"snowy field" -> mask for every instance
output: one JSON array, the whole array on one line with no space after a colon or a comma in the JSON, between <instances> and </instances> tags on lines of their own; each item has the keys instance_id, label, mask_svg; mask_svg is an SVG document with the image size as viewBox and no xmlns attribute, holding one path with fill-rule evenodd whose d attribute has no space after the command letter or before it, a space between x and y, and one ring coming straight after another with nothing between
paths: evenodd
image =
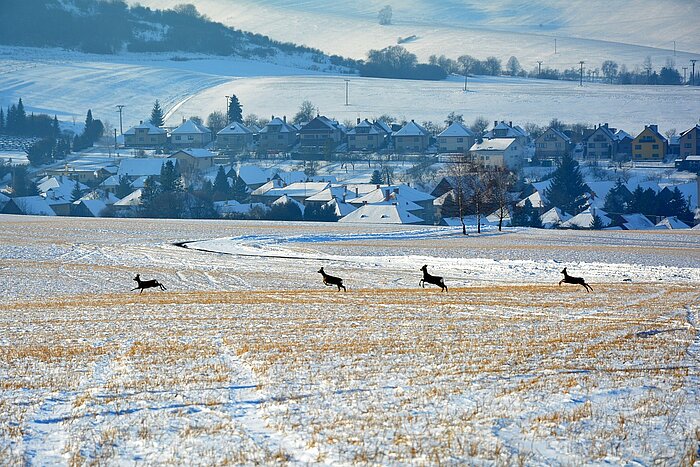
<instances>
[{"instance_id":1,"label":"snowy field","mask_svg":"<svg viewBox=\"0 0 700 467\"><path fill-rule=\"evenodd\" d=\"M438 82L363 78L315 72L289 66L236 59L194 57L187 61L172 61L174 54L148 55L99 56L52 50L20 48L0 48L0 106L6 107L21 97L28 111L57 114L60 120L82 122L89 107L95 116L118 128L117 104L124 104L124 130L149 118L154 100L159 99L165 111L168 125L177 125L185 118L196 115L205 119L212 111L224 111L227 95L235 94L242 103L244 114L253 113L265 118L275 115L293 117L303 100L310 100L322 114L344 121L359 118L376 118L385 113L401 119L442 123L451 110L462 114L469 124L480 115L490 121L505 120L520 124L531 122L545 126L553 117L571 123L580 122L594 124L607 122L634 135L641 131L645 124L656 123L662 132L674 127L680 132L695 125L700 114L700 88L673 86L624 86L568 82L499 77L476 77L469 80L468 91L464 92L461 77ZM349 106L345 105L345 79L349 79Z\"/></svg>"},{"instance_id":2,"label":"snowy field","mask_svg":"<svg viewBox=\"0 0 700 467\"><path fill-rule=\"evenodd\" d=\"M516 230L464 236L448 228L361 226L298 223L47 218L0 216L0 419L0 464L331 464L634 464L693 465L700 453L700 232L597 232ZM450 293L417 287L422 263L445 278ZM557 286L564 265L572 275L584 275L595 291L587 294L580 286ZM158 278L169 290L130 292L137 271L145 279ZM318 267L345 279L346 293L322 286Z\"/></svg>"}]
</instances>

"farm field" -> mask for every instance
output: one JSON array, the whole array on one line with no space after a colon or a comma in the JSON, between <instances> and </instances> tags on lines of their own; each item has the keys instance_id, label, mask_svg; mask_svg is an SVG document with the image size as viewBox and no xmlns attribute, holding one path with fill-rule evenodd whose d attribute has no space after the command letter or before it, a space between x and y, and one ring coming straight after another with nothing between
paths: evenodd
<instances>
[{"instance_id":1,"label":"farm field","mask_svg":"<svg viewBox=\"0 0 700 467\"><path fill-rule=\"evenodd\" d=\"M0 217L0 441L0 464L321 464L532 464L625 463L697 464L700 441L700 232L605 232L512 230L463 236L449 228L258 222L44 218L4 215ZM444 276L450 292L417 287L423 263L432 273ZM573 285L557 286L563 267L591 283L593 294ZM132 291L134 274L161 281L169 290ZM347 293L324 287L317 269L345 278Z\"/></svg>"}]
</instances>

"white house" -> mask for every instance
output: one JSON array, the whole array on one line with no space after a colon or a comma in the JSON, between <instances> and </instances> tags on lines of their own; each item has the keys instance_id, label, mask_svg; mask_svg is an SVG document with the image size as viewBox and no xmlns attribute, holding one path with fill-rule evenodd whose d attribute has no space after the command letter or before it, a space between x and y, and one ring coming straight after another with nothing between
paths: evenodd
<instances>
[{"instance_id":1,"label":"white house","mask_svg":"<svg viewBox=\"0 0 700 467\"><path fill-rule=\"evenodd\" d=\"M207 146L212 140L212 133L210 129L203 125L193 120L183 120L183 123L171 132L171 143L176 147L201 148Z\"/></svg>"}]
</instances>

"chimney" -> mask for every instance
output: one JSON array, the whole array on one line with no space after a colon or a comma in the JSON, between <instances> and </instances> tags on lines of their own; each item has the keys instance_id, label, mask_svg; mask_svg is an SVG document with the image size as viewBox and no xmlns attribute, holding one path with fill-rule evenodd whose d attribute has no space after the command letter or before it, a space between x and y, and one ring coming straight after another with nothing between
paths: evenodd
<instances>
[{"instance_id":1,"label":"chimney","mask_svg":"<svg viewBox=\"0 0 700 467\"><path fill-rule=\"evenodd\" d=\"M287 122L286 117L286 115L284 115L283 118L283 122L286 123Z\"/></svg>"},{"instance_id":2,"label":"chimney","mask_svg":"<svg viewBox=\"0 0 700 467\"><path fill-rule=\"evenodd\" d=\"M271 121L274 120L275 116L274 118L274 115L271 115L271 120L270 118Z\"/></svg>"},{"instance_id":3,"label":"chimney","mask_svg":"<svg viewBox=\"0 0 700 467\"><path fill-rule=\"evenodd\" d=\"M494 127L498 125L498 121L496 121L498 120L494 121Z\"/></svg>"},{"instance_id":4,"label":"chimney","mask_svg":"<svg viewBox=\"0 0 700 467\"><path fill-rule=\"evenodd\" d=\"M649 129L650 127L654 132L658 132L658 125L654 124L655 125L649 125Z\"/></svg>"},{"instance_id":5,"label":"chimney","mask_svg":"<svg viewBox=\"0 0 700 467\"><path fill-rule=\"evenodd\" d=\"M359 125L361 121L361 120L358 116L356 124Z\"/></svg>"},{"instance_id":6,"label":"chimney","mask_svg":"<svg viewBox=\"0 0 700 467\"><path fill-rule=\"evenodd\" d=\"M355 189L355 196L358 197L359 197L359 189L357 186Z\"/></svg>"},{"instance_id":7,"label":"chimney","mask_svg":"<svg viewBox=\"0 0 700 467\"><path fill-rule=\"evenodd\" d=\"M143 120L140 120L140 123L138 124L142 125L143 124Z\"/></svg>"},{"instance_id":8,"label":"chimney","mask_svg":"<svg viewBox=\"0 0 700 467\"><path fill-rule=\"evenodd\" d=\"M186 118L184 117L182 117L182 123L184 124L186 122Z\"/></svg>"},{"instance_id":9,"label":"chimney","mask_svg":"<svg viewBox=\"0 0 700 467\"><path fill-rule=\"evenodd\" d=\"M609 126L607 121L603 126L604 126L607 130Z\"/></svg>"},{"instance_id":10,"label":"chimney","mask_svg":"<svg viewBox=\"0 0 700 467\"><path fill-rule=\"evenodd\" d=\"M512 129L513 125L513 122L511 121L510 120L509 125Z\"/></svg>"},{"instance_id":11,"label":"chimney","mask_svg":"<svg viewBox=\"0 0 700 467\"><path fill-rule=\"evenodd\" d=\"M395 187L393 190L394 193L398 195L399 193L399 187Z\"/></svg>"},{"instance_id":12,"label":"chimney","mask_svg":"<svg viewBox=\"0 0 700 467\"><path fill-rule=\"evenodd\" d=\"M376 189L380 189L380 184L377 184L376 187Z\"/></svg>"},{"instance_id":13,"label":"chimney","mask_svg":"<svg viewBox=\"0 0 700 467\"><path fill-rule=\"evenodd\" d=\"M390 189L387 188L386 190L385 197L385 201L388 201L390 198L390 193L391 195Z\"/></svg>"},{"instance_id":14,"label":"chimney","mask_svg":"<svg viewBox=\"0 0 700 467\"><path fill-rule=\"evenodd\" d=\"M367 201L365 201L367 200L363 201L363 205L367 205Z\"/></svg>"}]
</instances>

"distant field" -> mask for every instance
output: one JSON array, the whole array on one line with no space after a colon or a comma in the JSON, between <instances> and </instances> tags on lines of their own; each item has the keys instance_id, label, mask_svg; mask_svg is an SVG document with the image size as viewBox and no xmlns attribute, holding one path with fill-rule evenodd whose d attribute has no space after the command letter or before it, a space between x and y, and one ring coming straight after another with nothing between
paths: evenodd
<instances>
[{"instance_id":1,"label":"distant field","mask_svg":"<svg viewBox=\"0 0 700 467\"><path fill-rule=\"evenodd\" d=\"M427 463L571 464L576 463L694 464L700 448L700 279L698 235L693 233L559 232L515 231L464 237L448 229L417 227L361 227L326 224L184 221L52 219L0 215L0 279L5 290L0 299L0 464L204 463L208 464ZM562 263L588 279L595 291L589 294L573 286L557 287ZM418 288L419 265L445 276L450 292ZM167 291L130 292L134 273L166 283ZM346 278L347 294L321 285L318 266ZM190 250L173 246L173 241L221 239L190 244Z\"/></svg>"}]
</instances>

